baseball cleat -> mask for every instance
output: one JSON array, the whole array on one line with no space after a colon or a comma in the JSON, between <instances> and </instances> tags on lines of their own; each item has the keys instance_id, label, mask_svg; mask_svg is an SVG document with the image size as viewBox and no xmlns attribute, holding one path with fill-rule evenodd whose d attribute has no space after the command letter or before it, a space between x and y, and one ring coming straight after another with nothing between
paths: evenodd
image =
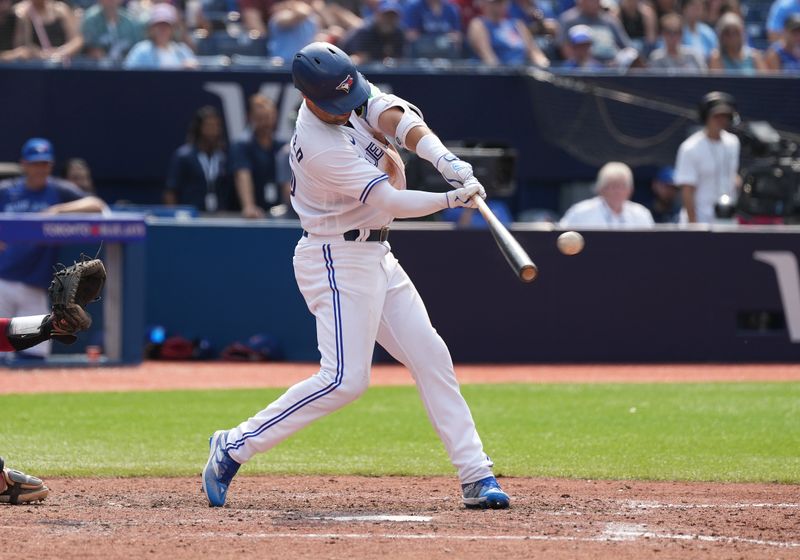
<instances>
[{"instance_id":1,"label":"baseball cleat","mask_svg":"<svg viewBox=\"0 0 800 560\"><path fill-rule=\"evenodd\" d=\"M463 501L466 507L472 509L507 509L510 505L510 498L500 487L494 476L491 476L472 483L462 485L463 495Z\"/></svg>"},{"instance_id":2,"label":"baseball cleat","mask_svg":"<svg viewBox=\"0 0 800 560\"><path fill-rule=\"evenodd\" d=\"M19 504L44 500L49 493L49 489L40 479L12 469L3 468L0 471L0 489L4 489L0 493L0 503Z\"/></svg>"},{"instance_id":3,"label":"baseball cleat","mask_svg":"<svg viewBox=\"0 0 800 560\"><path fill-rule=\"evenodd\" d=\"M211 507L220 507L224 505L228 488L233 477L238 471L240 464L233 460L224 448L227 431L218 429L211 437L209 441L210 449L209 459L202 472L202 486Z\"/></svg>"}]
</instances>

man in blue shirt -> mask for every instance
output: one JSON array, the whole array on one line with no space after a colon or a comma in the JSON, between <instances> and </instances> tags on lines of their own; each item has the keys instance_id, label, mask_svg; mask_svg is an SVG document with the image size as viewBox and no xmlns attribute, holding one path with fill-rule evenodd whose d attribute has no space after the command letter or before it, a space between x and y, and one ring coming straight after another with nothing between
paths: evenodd
<instances>
[{"instance_id":1,"label":"man in blue shirt","mask_svg":"<svg viewBox=\"0 0 800 560\"><path fill-rule=\"evenodd\" d=\"M243 217L248 218L261 218L265 216L265 211L280 204L288 205L290 198L290 184L280 175L276 160L284 144L274 140L277 115L276 107L270 99L260 94L255 94L249 98L249 110L250 130L247 137L233 144L230 157L234 181ZM283 153L283 157L288 161L288 154Z\"/></svg>"},{"instance_id":2,"label":"man in blue shirt","mask_svg":"<svg viewBox=\"0 0 800 560\"><path fill-rule=\"evenodd\" d=\"M23 176L0 183L0 212L15 213L31 212L46 214L103 212L108 208L102 200L94 196L89 196L74 185L50 176L54 165L54 156L51 142L41 138L34 138L27 141L22 148L21 161ZM50 308L47 293L57 259L58 251L57 246L25 243L8 245L0 243L0 317L28 316L48 313ZM50 346L48 342L26 351L33 356L43 357L49 354Z\"/></svg>"},{"instance_id":3,"label":"man in blue shirt","mask_svg":"<svg viewBox=\"0 0 800 560\"><path fill-rule=\"evenodd\" d=\"M460 53L463 38L461 31L461 20L458 7L449 0L413 0L405 6L403 15L406 37L413 54L417 56L428 57L435 55L447 57L452 57Z\"/></svg>"}]
</instances>

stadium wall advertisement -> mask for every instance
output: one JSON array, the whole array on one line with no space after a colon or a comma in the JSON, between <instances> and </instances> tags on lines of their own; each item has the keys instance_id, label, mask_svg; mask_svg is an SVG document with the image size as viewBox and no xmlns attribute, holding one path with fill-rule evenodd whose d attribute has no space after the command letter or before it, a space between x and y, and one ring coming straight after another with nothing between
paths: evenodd
<instances>
[{"instance_id":1,"label":"stadium wall advertisement","mask_svg":"<svg viewBox=\"0 0 800 560\"><path fill-rule=\"evenodd\" d=\"M515 231L516 236L538 264L541 276L532 284L521 284L510 270L487 230L435 230L414 228L393 230L389 243L425 300L433 323L448 344L456 361L477 363L566 362L793 362L800 359L800 275L796 258L800 252L800 237L796 229L737 231L655 231L631 232L585 231L586 249L578 256L566 257L556 250L557 231ZM278 338L288 360L318 361L314 323L296 286L290 261L300 230L295 227L183 225L163 221L148 228L146 283L149 287L146 305L147 322L166 326L168 332L207 337L218 348L259 332ZM379 348L376 360L389 358Z\"/></svg>"}]
</instances>

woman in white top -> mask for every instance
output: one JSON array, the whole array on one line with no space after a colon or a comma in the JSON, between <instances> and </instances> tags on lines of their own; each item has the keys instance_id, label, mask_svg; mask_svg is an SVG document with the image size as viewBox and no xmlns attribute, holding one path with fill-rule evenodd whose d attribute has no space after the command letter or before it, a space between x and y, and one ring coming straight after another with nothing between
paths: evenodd
<instances>
[{"instance_id":1,"label":"woman in white top","mask_svg":"<svg viewBox=\"0 0 800 560\"><path fill-rule=\"evenodd\" d=\"M650 212L647 208L630 200L633 190L633 177L631 169L625 164L620 162L610 162L603 166L598 174L595 189L597 196L577 203L568 209L559 224L560 228L597 227L614 229L623 228L645 228L654 226L654 221Z\"/></svg>"},{"instance_id":2,"label":"woman in white top","mask_svg":"<svg viewBox=\"0 0 800 560\"><path fill-rule=\"evenodd\" d=\"M153 6L148 22L150 39L141 41L134 46L126 57L124 64L126 68L166 69L197 68L198 62L190 48L184 43L179 43L172 40L174 27L178 20L177 10L171 4L159 3Z\"/></svg>"}]
</instances>

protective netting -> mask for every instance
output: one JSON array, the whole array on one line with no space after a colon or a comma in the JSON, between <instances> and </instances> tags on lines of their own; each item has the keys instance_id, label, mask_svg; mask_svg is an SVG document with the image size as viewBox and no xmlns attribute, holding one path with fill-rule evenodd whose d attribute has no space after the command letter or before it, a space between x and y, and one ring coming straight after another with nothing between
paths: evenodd
<instances>
[{"instance_id":1,"label":"protective netting","mask_svg":"<svg viewBox=\"0 0 800 560\"><path fill-rule=\"evenodd\" d=\"M673 163L679 145L687 137L687 131L695 122L693 109L654 99L633 93L592 84L589 80L555 75L551 73L534 69L529 72L528 85L536 119L542 135L577 159L587 164L600 166L609 161L622 161L633 167L645 165L669 165Z\"/></svg>"}]
</instances>

